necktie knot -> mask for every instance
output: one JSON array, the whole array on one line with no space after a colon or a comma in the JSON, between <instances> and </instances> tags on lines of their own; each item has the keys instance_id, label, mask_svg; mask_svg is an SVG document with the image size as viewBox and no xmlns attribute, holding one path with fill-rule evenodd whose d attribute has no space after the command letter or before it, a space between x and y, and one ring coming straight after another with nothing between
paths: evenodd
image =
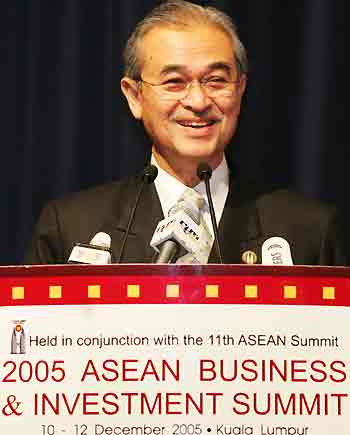
<instances>
[{"instance_id":1,"label":"necktie knot","mask_svg":"<svg viewBox=\"0 0 350 435\"><path fill-rule=\"evenodd\" d=\"M191 202L195 204L199 209L203 209L205 205L205 198L198 192L193 189L187 188L184 192L182 196L183 199Z\"/></svg>"}]
</instances>

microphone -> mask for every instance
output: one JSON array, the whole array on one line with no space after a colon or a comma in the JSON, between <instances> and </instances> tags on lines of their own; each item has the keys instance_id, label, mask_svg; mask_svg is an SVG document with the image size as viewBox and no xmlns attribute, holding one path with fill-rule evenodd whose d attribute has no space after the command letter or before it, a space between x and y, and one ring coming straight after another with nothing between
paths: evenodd
<instances>
[{"instance_id":1,"label":"microphone","mask_svg":"<svg viewBox=\"0 0 350 435\"><path fill-rule=\"evenodd\" d=\"M182 198L169 210L168 217L161 221L157 226L150 244L159 254L155 263L174 263L179 256L180 251L184 251L184 254L191 254L198 263L206 263L212 240L200 225L200 216L199 207L191 201Z\"/></svg>"},{"instance_id":2,"label":"microphone","mask_svg":"<svg viewBox=\"0 0 350 435\"><path fill-rule=\"evenodd\" d=\"M91 245L93 245L110 249L111 243L111 238L108 233L102 232L100 232L96 234L90 242Z\"/></svg>"},{"instance_id":3,"label":"microphone","mask_svg":"<svg viewBox=\"0 0 350 435\"><path fill-rule=\"evenodd\" d=\"M265 241L262 246L262 265L284 265L289 266L293 265L290 246L287 240L281 237L271 237Z\"/></svg>"},{"instance_id":4,"label":"microphone","mask_svg":"<svg viewBox=\"0 0 350 435\"><path fill-rule=\"evenodd\" d=\"M79 243L74 246L67 263L74 264L111 264L111 253L110 249L111 243L111 238L108 234L103 232L99 232L92 238L89 244L83 244Z\"/></svg>"},{"instance_id":5,"label":"microphone","mask_svg":"<svg viewBox=\"0 0 350 435\"><path fill-rule=\"evenodd\" d=\"M127 227L122 242L120 251L119 256L116 263L121 263L123 256L126 244L134 218L136 211L138 205L145 185L153 183L156 178L158 174L158 170L156 166L150 164L144 168L142 175L142 182L137 193L134 205L130 212Z\"/></svg>"},{"instance_id":6,"label":"microphone","mask_svg":"<svg viewBox=\"0 0 350 435\"><path fill-rule=\"evenodd\" d=\"M203 162L198 165L197 170L197 175L200 180L204 181L208 200L211 220L214 233L214 241L215 245L218 255L220 263L223 264L223 258L220 245L219 239L218 228L212 199L210 187L210 179L212 175L212 169L208 163Z\"/></svg>"}]
</instances>

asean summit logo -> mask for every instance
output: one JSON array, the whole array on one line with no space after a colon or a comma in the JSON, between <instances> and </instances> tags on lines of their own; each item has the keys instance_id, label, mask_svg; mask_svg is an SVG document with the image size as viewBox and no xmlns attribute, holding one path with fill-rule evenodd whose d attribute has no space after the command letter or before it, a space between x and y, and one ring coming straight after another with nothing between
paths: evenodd
<instances>
[{"instance_id":1,"label":"asean summit logo","mask_svg":"<svg viewBox=\"0 0 350 435\"><path fill-rule=\"evenodd\" d=\"M26 351L26 338L25 331L23 326L25 322L25 320L15 320L13 321L14 325L11 340L11 354L25 355Z\"/></svg>"}]
</instances>

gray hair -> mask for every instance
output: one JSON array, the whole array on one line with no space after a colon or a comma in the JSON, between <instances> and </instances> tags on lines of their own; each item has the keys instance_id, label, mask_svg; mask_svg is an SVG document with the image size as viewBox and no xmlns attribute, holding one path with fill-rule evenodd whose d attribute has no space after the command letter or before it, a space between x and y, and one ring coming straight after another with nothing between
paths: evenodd
<instances>
[{"instance_id":1,"label":"gray hair","mask_svg":"<svg viewBox=\"0 0 350 435\"><path fill-rule=\"evenodd\" d=\"M187 27L193 23L213 25L220 28L231 37L234 53L237 71L239 77L248 72L248 63L246 51L242 43L239 38L236 26L231 18L225 13L213 7L205 7L183 0L169 0L154 8L151 12L147 14L145 18L139 22L128 40L123 53L124 63L124 74L128 77L136 80L140 79L142 64L139 52L139 45L145 35L154 28L160 26L167 26Z\"/></svg>"}]
</instances>

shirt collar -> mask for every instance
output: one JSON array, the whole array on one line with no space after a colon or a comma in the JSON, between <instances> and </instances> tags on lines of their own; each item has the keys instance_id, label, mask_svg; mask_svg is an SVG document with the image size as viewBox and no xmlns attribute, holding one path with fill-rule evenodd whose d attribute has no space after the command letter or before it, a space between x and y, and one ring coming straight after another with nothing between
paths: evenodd
<instances>
[{"instance_id":1,"label":"shirt collar","mask_svg":"<svg viewBox=\"0 0 350 435\"><path fill-rule=\"evenodd\" d=\"M161 168L159 166L153 155L150 162L158 168L158 175L155 181L155 185L161 204L164 216L167 216L170 209L178 200L183 193L188 187ZM213 172L210 181L211 192L213 199L214 206L216 214L218 213L220 218L228 192L229 182L229 171L225 155L224 157L219 165ZM201 182L193 188L207 200L205 185L204 181Z\"/></svg>"}]
</instances>

